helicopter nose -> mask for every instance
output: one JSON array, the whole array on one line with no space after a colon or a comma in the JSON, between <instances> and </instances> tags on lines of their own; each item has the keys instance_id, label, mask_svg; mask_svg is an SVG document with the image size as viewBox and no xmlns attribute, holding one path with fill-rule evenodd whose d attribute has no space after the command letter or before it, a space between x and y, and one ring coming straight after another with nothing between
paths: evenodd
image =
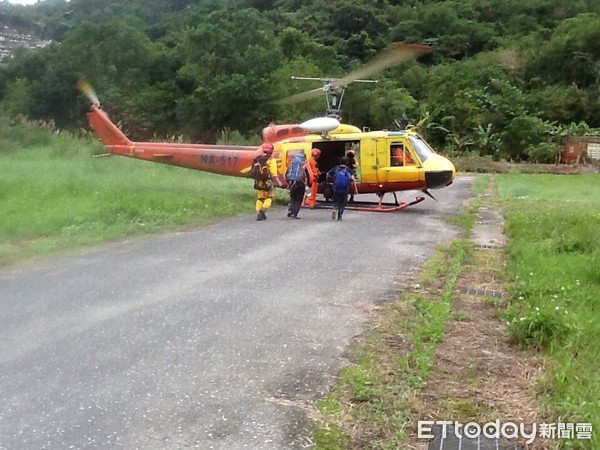
<instances>
[{"instance_id":1,"label":"helicopter nose","mask_svg":"<svg viewBox=\"0 0 600 450\"><path fill-rule=\"evenodd\" d=\"M455 167L450 161L440 155L436 155L437 157L435 163L430 165L425 171L425 180L427 188L430 189L442 188L451 184L455 176Z\"/></svg>"},{"instance_id":2,"label":"helicopter nose","mask_svg":"<svg viewBox=\"0 0 600 450\"><path fill-rule=\"evenodd\" d=\"M443 170L439 171L426 171L425 176L426 185L428 189L432 189L441 188L447 186L452 183L454 176L454 172L451 170Z\"/></svg>"}]
</instances>

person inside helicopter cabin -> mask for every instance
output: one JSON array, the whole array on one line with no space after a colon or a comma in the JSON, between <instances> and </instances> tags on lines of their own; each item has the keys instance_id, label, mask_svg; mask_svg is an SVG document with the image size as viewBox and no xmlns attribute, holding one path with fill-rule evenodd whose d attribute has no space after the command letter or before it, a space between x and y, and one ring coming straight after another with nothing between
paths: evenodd
<instances>
[{"instance_id":1,"label":"person inside helicopter cabin","mask_svg":"<svg viewBox=\"0 0 600 450\"><path fill-rule=\"evenodd\" d=\"M304 201L305 206L307 206L311 209L315 208L316 201L316 197L318 192L318 181L320 174L317 161L321 154L321 150L317 148L313 148L311 151L311 155L308 160L308 164L312 177L313 182L310 187L310 192L305 196Z\"/></svg>"},{"instance_id":2,"label":"person inside helicopter cabin","mask_svg":"<svg viewBox=\"0 0 600 450\"><path fill-rule=\"evenodd\" d=\"M255 180L254 187L257 191L257 199L255 207L257 214L257 221L266 220L266 210L271 206L274 195L275 183L280 186L281 185L277 176L277 165L276 160L272 158L274 147L271 143L266 143L262 145L263 154L255 160L255 164L258 163L265 176Z\"/></svg>"},{"instance_id":3,"label":"person inside helicopter cabin","mask_svg":"<svg viewBox=\"0 0 600 450\"><path fill-rule=\"evenodd\" d=\"M340 158L339 164L328 171L327 178L332 183L334 208L332 212L332 219L335 220L341 221L348 199L348 192L351 184L354 180L354 176L351 169L348 166L348 158L344 156Z\"/></svg>"},{"instance_id":4,"label":"person inside helicopter cabin","mask_svg":"<svg viewBox=\"0 0 600 450\"><path fill-rule=\"evenodd\" d=\"M289 188L290 196L290 201L288 209L287 217L298 219L298 214L302 204L307 188L313 185L313 175L309 165L306 161L306 156L303 151L295 154L286 174L286 180Z\"/></svg>"},{"instance_id":5,"label":"person inside helicopter cabin","mask_svg":"<svg viewBox=\"0 0 600 450\"><path fill-rule=\"evenodd\" d=\"M348 160L348 167L352 172L354 179L356 179L356 171L358 166L355 155L355 150L351 148L346 152L346 156ZM348 201L353 203L354 199L354 192L350 192L350 197Z\"/></svg>"},{"instance_id":6,"label":"person inside helicopter cabin","mask_svg":"<svg viewBox=\"0 0 600 450\"><path fill-rule=\"evenodd\" d=\"M413 164L413 162L409 152L405 150L403 144L392 144L391 149L391 166L400 166L409 165Z\"/></svg>"}]
</instances>

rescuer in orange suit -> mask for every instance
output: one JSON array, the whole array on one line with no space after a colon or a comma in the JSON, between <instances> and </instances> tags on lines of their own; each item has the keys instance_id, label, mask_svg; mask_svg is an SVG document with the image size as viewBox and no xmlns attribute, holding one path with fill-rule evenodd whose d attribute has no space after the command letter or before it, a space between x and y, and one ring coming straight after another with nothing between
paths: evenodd
<instances>
[{"instance_id":1,"label":"rescuer in orange suit","mask_svg":"<svg viewBox=\"0 0 600 450\"><path fill-rule=\"evenodd\" d=\"M313 147L308 163L309 169L312 175L312 179L313 181L310 188L310 194L305 199L305 206L307 203L310 210L315 208L317 192L318 192L318 181L320 173L317 162L321 154L321 150Z\"/></svg>"},{"instance_id":2,"label":"rescuer in orange suit","mask_svg":"<svg viewBox=\"0 0 600 450\"><path fill-rule=\"evenodd\" d=\"M275 184L282 186L277 176L277 165L276 160L272 158L274 148L272 144L266 143L262 145L263 154L267 157L266 163L270 177L267 181L256 181L261 189L257 190L257 199L255 208L257 213L257 219L258 221L266 219L266 210L271 206L274 196Z\"/></svg>"}]
</instances>

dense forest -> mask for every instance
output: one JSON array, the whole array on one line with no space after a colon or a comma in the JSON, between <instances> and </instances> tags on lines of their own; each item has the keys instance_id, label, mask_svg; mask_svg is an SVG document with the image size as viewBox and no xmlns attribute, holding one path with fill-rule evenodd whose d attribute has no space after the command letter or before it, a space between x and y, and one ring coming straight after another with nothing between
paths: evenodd
<instances>
[{"instance_id":1,"label":"dense forest","mask_svg":"<svg viewBox=\"0 0 600 450\"><path fill-rule=\"evenodd\" d=\"M218 140L259 142L258 131L269 122L298 122L324 113L324 97L290 105L275 101L297 92L320 87L318 82L291 80L292 76L339 77L369 61L391 42L421 43L432 46L432 52L414 61L372 75L378 84L351 84L344 97L343 121L362 127L395 129L402 123L420 123L427 138L439 151L478 154L520 161L554 161L561 135L595 133L600 126L600 0L200 0L70 0L46 0L29 7L0 4L0 23L28 29L53 42L40 50L19 49L0 62L0 100L3 114L54 123L57 128L72 130L85 128L86 99L76 89L77 80L85 76L93 85L105 110L135 139L179 139L210 142Z\"/></svg>"}]
</instances>

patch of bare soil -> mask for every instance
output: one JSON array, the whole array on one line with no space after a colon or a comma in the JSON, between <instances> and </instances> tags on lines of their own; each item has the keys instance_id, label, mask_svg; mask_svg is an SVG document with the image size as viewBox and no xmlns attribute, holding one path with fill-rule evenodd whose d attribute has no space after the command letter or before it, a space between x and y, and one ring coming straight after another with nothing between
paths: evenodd
<instances>
[{"instance_id":1,"label":"patch of bare soil","mask_svg":"<svg viewBox=\"0 0 600 450\"><path fill-rule=\"evenodd\" d=\"M463 424L474 422L482 424L492 421L523 423L528 425L544 422L534 394L535 377L544 369L542 359L516 348L511 342L505 325L496 313L503 300L497 297L465 294L466 288L471 288L468 292L503 292L502 271L504 266L503 251L499 249L481 249L476 251L458 279L450 316L446 324L444 338L438 345L435 363L427 383L416 403L415 416L422 420L455 420ZM428 443L416 439L414 429L407 446L412 449L425 449ZM546 443L537 439L527 448L536 450L548 448Z\"/></svg>"}]
</instances>

